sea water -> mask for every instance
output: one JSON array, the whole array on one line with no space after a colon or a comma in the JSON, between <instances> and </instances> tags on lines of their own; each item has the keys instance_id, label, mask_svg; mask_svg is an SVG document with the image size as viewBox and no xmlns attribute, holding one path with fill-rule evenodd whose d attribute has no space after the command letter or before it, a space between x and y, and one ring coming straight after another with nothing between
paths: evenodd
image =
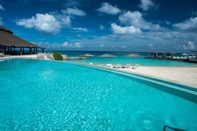
<instances>
[{"instance_id":1,"label":"sea water","mask_svg":"<svg viewBox=\"0 0 197 131\"><path fill-rule=\"evenodd\" d=\"M105 131L161 131L164 125L167 125L191 131L196 131L197 127L197 104L171 94L155 89L154 85L150 86L144 82L136 81L132 78L126 77L112 73L65 63L61 62L57 62L36 60L29 60L15 59L0 61L0 130L9 130L7 131L17 130L21 131L28 130L54 130L77 131L90 131L90 130Z\"/></svg>"},{"instance_id":2,"label":"sea water","mask_svg":"<svg viewBox=\"0 0 197 131\"><path fill-rule=\"evenodd\" d=\"M79 57L82 55L87 53L95 56L90 57L86 57L88 58L84 60L72 60L72 62L83 63L87 63L87 64L91 63L96 64L121 64L123 65L130 64L132 65L139 64L142 66L161 66L186 67L196 67L197 65L197 64L193 63L184 62L178 61L169 60L159 59L146 59L145 57L151 54L143 52L135 52L134 53L134 54L138 54L140 56L127 57L129 56L126 56L134 52L131 52L126 52L102 51L65 51L61 50L56 52L60 52L60 53L68 56L69 57ZM114 57L102 57L100 56L107 53L110 54L116 56ZM181 56L183 54L179 53L176 53L173 55L177 56ZM48 53L51 53L56 51L48 51Z\"/></svg>"}]
</instances>

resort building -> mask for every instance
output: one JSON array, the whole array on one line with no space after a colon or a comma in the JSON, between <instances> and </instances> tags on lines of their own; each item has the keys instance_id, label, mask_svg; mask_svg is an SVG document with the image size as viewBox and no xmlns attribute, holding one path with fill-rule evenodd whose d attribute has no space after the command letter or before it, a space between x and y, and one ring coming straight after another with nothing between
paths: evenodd
<instances>
[{"instance_id":1,"label":"resort building","mask_svg":"<svg viewBox=\"0 0 197 131\"><path fill-rule=\"evenodd\" d=\"M0 26L0 53L12 55L16 55L33 54L37 54L38 52L38 48L40 48L39 46L38 46L27 41L18 37L11 31L7 29L2 26ZM42 52L44 52L44 48L41 48L42 50Z\"/></svg>"}]
</instances>

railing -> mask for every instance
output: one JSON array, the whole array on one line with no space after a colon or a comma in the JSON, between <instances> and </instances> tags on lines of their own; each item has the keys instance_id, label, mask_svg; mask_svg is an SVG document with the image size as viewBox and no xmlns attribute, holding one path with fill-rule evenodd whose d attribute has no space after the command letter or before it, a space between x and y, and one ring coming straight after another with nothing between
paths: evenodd
<instances>
[{"instance_id":1,"label":"railing","mask_svg":"<svg viewBox=\"0 0 197 131\"><path fill-rule=\"evenodd\" d=\"M174 131L188 131L183 129L173 127L167 126L169 125L164 125L163 130L164 131L166 131L167 128Z\"/></svg>"}]
</instances>

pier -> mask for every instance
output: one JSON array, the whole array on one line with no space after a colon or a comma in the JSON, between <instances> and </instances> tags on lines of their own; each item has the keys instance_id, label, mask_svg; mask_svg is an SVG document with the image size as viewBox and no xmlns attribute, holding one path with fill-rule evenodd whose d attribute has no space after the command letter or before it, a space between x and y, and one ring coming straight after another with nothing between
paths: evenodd
<instances>
[{"instance_id":1,"label":"pier","mask_svg":"<svg viewBox=\"0 0 197 131\"><path fill-rule=\"evenodd\" d=\"M180 56L174 56L175 53L173 52L164 52L166 53L162 52L150 52L148 56L144 57L146 58L149 59L154 59L169 60L181 61L186 62L193 62L197 63L197 55L191 55L184 53Z\"/></svg>"}]
</instances>

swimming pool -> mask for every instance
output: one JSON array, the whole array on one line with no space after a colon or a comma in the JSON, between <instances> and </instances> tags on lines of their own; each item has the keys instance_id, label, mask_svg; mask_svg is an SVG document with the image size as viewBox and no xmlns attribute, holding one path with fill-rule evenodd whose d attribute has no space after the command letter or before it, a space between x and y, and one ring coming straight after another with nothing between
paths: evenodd
<instances>
[{"instance_id":1,"label":"swimming pool","mask_svg":"<svg viewBox=\"0 0 197 131\"><path fill-rule=\"evenodd\" d=\"M95 69L65 63L48 61L15 59L16 60L5 60L0 62L0 124L0 130L95 130L102 131L110 130L114 131L127 130L141 131L148 130L155 131L162 130L164 125L168 125L179 128L185 129L189 131L196 131L197 127L197 119L195 115L197 112L197 104L179 97L156 89L153 84L149 84L141 80L137 80L134 78Z\"/></svg>"}]
</instances>

